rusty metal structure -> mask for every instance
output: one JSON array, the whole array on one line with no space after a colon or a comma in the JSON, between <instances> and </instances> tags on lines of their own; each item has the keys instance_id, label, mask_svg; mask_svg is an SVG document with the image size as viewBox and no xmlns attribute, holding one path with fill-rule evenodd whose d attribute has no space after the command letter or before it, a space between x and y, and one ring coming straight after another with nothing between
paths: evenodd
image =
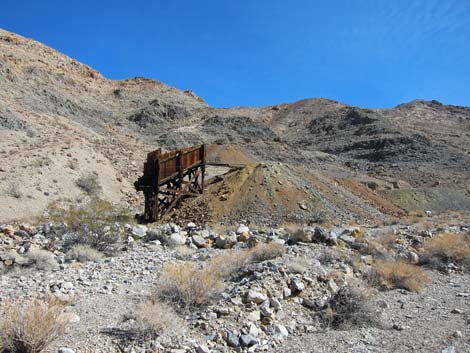
<instances>
[{"instance_id":1,"label":"rusty metal structure","mask_svg":"<svg viewBox=\"0 0 470 353\"><path fill-rule=\"evenodd\" d=\"M204 178L206 163L206 148L204 144L187 148L165 152L160 149L148 153L146 162L144 164L144 174L134 184L137 191L143 191L145 198L145 211L143 217L143 221L150 222L156 221L175 207L182 198L193 196L198 196L204 192Z\"/></svg>"}]
</instances>

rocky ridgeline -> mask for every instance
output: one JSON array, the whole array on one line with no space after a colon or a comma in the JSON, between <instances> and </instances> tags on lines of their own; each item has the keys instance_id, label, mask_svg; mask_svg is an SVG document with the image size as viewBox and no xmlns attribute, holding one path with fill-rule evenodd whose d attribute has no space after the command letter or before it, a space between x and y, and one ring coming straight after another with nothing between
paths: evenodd
<instances>
[{"instance_id":1,"label":"rocky ridgeline","mask_svg":"<svg viewBox=\"0 0 470 353\"><path fill-rule=\"evenodd\" d=\"M143 225L115 224L105 226L104 232L116 232L121 236L112 254L83 263L69 256L64 247L73 233L68 232L65 224L46 223L34 226L26 224L0 226L0 268L4 274L0 282L0 294L3 299L33 296L45 297L53 295L63 300L77 303L65 310L73 329L65 343L74 349L62 347L59 351L64 353L93 342L104 352L113 351L118 330L132 332L132 301L149 295L161 268L166 264L183 260L203 264L230 249L252 249L260 244L274 243L283 249L282 253L247 263L231 276L219 297L209 305L197 308L184 316L189 330L176 336L169 331L152 340L128 339L119 346L126 352L170 351L174 353L193 352L227 352L233 350L241 352L275 351L287 337L319 332L325 329L324 317L342 291L359 283L375 256L389 256L378 245L371 250L370 244L382 233L391 232L395 239L391 256L413 263L419 263L419 245L438 231L469 232L467 225L419 232L409 226L374 227L368 228L353 227L328 229L320 227L307 227L293 231L284 229L256 230L242 224L236 229L222 233L208 227L190 223L183 227L173 224L147 227ZM84 326L93 328L78 345L72 333ZM388 303L372 300L373 316L378 319ZM406 331L406 325L389 322L379 324ZM451 263L445 270L452 272L459 268ZM354 265L352 259L357 259L363 266ZM117 306L109 307L109 302L116 302Z\"/></svg>"}]
</instances>

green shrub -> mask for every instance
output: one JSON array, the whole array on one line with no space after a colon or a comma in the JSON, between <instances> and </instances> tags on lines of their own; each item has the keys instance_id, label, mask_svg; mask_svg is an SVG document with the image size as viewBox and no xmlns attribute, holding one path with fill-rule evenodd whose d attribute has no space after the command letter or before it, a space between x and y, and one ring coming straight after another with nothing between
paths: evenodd
<instances>
[{"instance_id":1,"label":"green shrub","mask_svg":"<svg viewBox=\"0 0 470 353\"><path fill-rule=\"evenodd\" d=\"M76 185L81 189L91 196L95 196L102 192L102 187L99 183L98 178L96 174L90 174L86 176L81 176L80 178L76 180Z\"/></svg>"},{"instance_id":2,"label":"green shrub","mask_svg":"<svg viewBox=\"0 0 470 353\"><path fill-rule=\"evenodd\" d=\"M54 222L59 223L64 223L66 226L64 230L67 234L64 240L64 247L66 251L77 244L87 245L99 251L109 251L120 238L118 231L112 227L106 231L105 226L112 226L116 223L130 222L133 218L128 210L121 206L117 206L107 201L94 198L87 205L77 206L72 204L66 208L60 208L55 204L51 204L48 208L48 218Z\"/></svg>"}]
</instances>

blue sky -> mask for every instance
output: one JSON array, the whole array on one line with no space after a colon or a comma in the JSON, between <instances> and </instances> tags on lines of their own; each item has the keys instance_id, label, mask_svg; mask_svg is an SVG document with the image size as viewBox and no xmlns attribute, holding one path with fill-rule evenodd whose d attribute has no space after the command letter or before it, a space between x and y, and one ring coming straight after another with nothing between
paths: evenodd
<instances>
[{"instance_id":1,"label":"blue sky","mask_svg":"<svg viewBox=\"0 0 470 353\"><path fill-rule=\"evenodd\" d=\"M154 78L181 89L192 89L210 104L219 107L242 105L261 106L314 97L324 97L364 107L389 107L418 98L435 99L450 104L470 106L470 0L289 0L202 0L198 1L102 0L2 0L0 8L0 27L40 41L99 70L105 77L117 79L139 76Z\"/></svg>"}]
</instances>

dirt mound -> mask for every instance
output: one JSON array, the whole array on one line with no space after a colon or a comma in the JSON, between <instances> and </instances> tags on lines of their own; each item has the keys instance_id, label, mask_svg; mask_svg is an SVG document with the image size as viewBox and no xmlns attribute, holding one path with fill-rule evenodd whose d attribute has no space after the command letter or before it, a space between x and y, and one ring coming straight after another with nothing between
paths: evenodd
<instances>
[{"instance_id":1,"label":"dirt mound","mask_svg":"<svg viewBox=\"0 0 470 353\"><path fill-rule=\"evenodd\" d=\"M390 214L399 212L398 208L376 195L376 199L381 201L375 204L371 201L372 196L365 200L356 195L346 186L339 184L320 172L276 163L260 163L249 165L238 171L227 174L217 182L208 186L205 194L196 199L186 201L180 210L176 211L175 219L186 222L199 220L203 219L212 224L216 223L235 224L239 222L272 226L295 223L300 224L309 224L344 223L354 219L367 219L372 215L379 217L386 217L382 212Z\"/></svg>"}]
</instances>

